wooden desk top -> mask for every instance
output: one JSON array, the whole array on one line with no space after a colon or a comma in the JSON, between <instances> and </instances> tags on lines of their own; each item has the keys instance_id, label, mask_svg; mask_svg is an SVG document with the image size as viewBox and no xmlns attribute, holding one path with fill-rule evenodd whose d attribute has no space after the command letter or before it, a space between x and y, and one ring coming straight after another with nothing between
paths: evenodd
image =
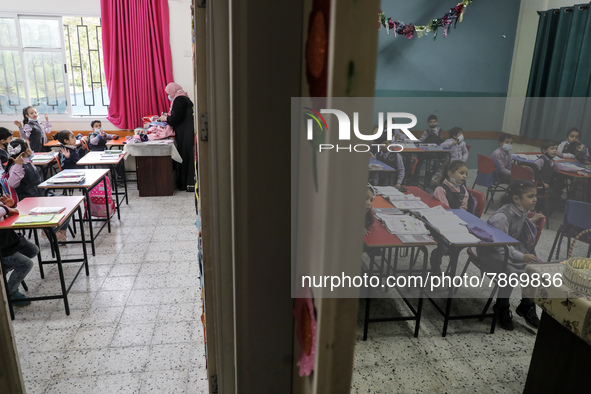
<instances>
[{"instance_id":1,"label":"wooden desk top","mask_svg":"<svg viewBox=\"0 0 591 394\"><path fill-rule=\"evenodd\" d=\"M65 170L55 175L51 178L38 185L38 188L53 189L70 189L91 188L95 186L109 173L110 169L83 169L79 170ZM48 181L54 178L60 177L60 175L64 175L73 171L84 171L85 180L81 183L77 184L66 184L58 183L60 184L49 183Z\"/></svg>"},{"instance_id":2,"label":"wooden desk top","mask_svg":"<svg viewBox=\"0 0 591 394\"><path fill-rule=\"evenodd\" d=\"M59 153L57 152L45 152L43 153L36 153L35 156L47 156L48 158L47 160L41 161L32 161L32 163L36 166L42 166L47 165L55 161ZM52 156L51 157L51 158L48 157Z\"/></svg>"},{"instance_id":3,"label":"wooden desk top","mask_svg":"<svg viewBox=\"0 0 591 394\"><path fill-rule=\"evenodd\" d=\"M89 152L76 163L80 166L95 165L114 165L119 163L125 156L128 152L123 152L120 154L110 154L109 157L104 159L102 158L103 152L96 151L94 152Z\"/></svg>"},{"instance_id":4,"label":"wooden desk top","mask_svg":"<svg viewBox=\"0 0 591 394\"><path fill-rule=\"evenodd\" d=\"M0 229L9 229L40 228L55 227L64 223L64 222L76 209L84 200L84 196L56 196L54 197L29 197L24 199L19 202L16 208L19 210L19 215L12 215L1 221L0 222ZM36 224L12 226L15 221L21 216L28 215L33 208L40 207L55 207L58 206L62 206L67 208L60 214L65 214L59 224Z\"/></svg>"}]
</instances>

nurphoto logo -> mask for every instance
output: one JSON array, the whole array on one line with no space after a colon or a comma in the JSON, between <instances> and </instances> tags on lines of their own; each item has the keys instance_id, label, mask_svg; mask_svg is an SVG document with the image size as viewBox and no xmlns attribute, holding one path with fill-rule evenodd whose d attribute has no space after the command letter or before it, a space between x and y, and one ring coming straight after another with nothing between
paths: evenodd
<instances>
[{"instance_id":1,"label":"nurphoto logo","mask_svg":"<svg viewBox=\"0 0 591 394\"><path fill-rule=\"evenodd\" d=\"M337 145L324 143L320 143L319 139L324 140L324 136L328 131L327 123L322 114L330 114L335 115L338 123L338 141L351 141L351 121L348 115L343 111L335 109L320 109L320 113L308 107L303 107L305 110L304 114L308 116L307 123L307 137L308 141L317 141L318 153L326 150L365 152L369 152L372 146L386 146L389 152L399 152L404 149L403 145L386 143L376 144ZM359 139L365 141L374 141L381 137L384 131L384 126L385 125L387 136L387 141L392 141L394 130L399 130L403 133L411 140L418 140L411 132L410 129L418 124L416 116L410 113L402 112L386 112L386 118L387 122L384 125L384 112L378 112L378 121L377 130L369 134L362 133L359 129L359 112L353 112L353 134ZM410 120L410 122L403 123L400 119ZM394 124L394 119L398 120Z\"/></svg>"}]
</instances>

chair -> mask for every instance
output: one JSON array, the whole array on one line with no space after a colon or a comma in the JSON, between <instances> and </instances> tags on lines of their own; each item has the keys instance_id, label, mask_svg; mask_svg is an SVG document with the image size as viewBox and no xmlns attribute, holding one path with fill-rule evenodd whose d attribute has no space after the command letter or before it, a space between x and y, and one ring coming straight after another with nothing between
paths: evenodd
<instances>
[{"instance_id":1,"label":"chair","mask_svg":"<svg viewBox=\"0 0 591 394\"><path fill-rule=\"evenodd\" d=\"M565 204L565 209L564 220L558 230L551 250L548 258L549 262L556 247L556 254L555 259L559 258L563 237L567 236L567 250L570 246L571 238L583 231L591 228L591 204L579 201L571 200L567 200ZM587 257L590 257L591 253L591 236L584 236L579 240L589 244L589 248L587 252Z\"/></svg>"},{"instance_id":2,"label":"chair","mask_svg":"<svg viewBox=\"0 0 591 394\"><path fill-rule=\"evenodd\" d=\"M477 204L475 213L475 217L476 216L480 218L482 215L485 207L486 201L486 196L484 193L474 189L468 189L472 195L476 200Z\"/></svg>"},{"instance_id":3,"label":"chair","mask_svg":"<svg viewBox=\"0 0 591 394\"><path fill-rule=\"evenodd\" d=\"M460 276L464 276L466 274L469 264L472 263L479 268L481 274L484 274L485 270L483 266L482 262L476 253L476 249L472 247L467 249L468 258ZM498 289L498 284L495 284L495 286L493 289L481 314L480 321L482 321L486 315L494 296ZM537 245L543 229L546 223L546 219L542 217L536 224L537 233L535 241L534 246ZM496 324L496 318L493 318L491 325L491 333L494 333L494 329ZM529 218L533 217L536 214L533 212L529 212L527 216Z\"/></svg>"},{"instance_id":4,"label":"chair","mask_svg":"<svg viewBox=\"0 0 591 394\"><path fill-rule=\"evenodd\" d=\"M478 153L478 170L476 179L472 187L473 190L476 184L487 188L486 198L487 200L490 193L491 198L484 212L486 213L494 197L494 194L498 191L505 191L506 189L500 186L497 174L496 165L493 159L487 156Z\"/></svg>"}]
</instances>

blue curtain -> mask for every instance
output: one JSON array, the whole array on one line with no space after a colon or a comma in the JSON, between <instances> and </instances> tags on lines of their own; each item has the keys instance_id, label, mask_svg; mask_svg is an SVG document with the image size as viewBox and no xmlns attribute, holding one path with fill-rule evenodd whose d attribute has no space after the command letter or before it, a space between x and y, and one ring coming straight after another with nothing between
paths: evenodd
<instances>
[{"instance_id":1,"label":"blue curtain","mask_svg":"<svg viewBox=\"0 0 591 394\"><path fill-rule=\"evenodd\" d=\"M540 13L537 35L528 86L521 129L523 135L535 138L562 140L570 127L577 127L584 133L591 128L591 102L588 98L591 92L591 13L587 4L545 11ZM588 140L588 136L584 136L583 140Z\"/></svg>"}]
</instances>

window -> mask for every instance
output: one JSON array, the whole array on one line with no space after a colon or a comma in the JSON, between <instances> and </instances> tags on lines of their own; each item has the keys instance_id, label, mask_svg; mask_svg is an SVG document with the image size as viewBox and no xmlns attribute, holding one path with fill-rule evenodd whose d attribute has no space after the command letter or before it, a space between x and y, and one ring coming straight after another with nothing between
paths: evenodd
<instances>
[{"instance_id":1,"label":"window","mask_svg":"<svg viewBox=\"0 0 591 394\"><path fill-rule=\"evenodd\" d=\"M23 107L35 105L40 113L103 116L107 115L108 99L103 68L100 23L100 17L46 17L19 15L0 17L0 115L21 116Z\"/></svg>"}]
</instances>

